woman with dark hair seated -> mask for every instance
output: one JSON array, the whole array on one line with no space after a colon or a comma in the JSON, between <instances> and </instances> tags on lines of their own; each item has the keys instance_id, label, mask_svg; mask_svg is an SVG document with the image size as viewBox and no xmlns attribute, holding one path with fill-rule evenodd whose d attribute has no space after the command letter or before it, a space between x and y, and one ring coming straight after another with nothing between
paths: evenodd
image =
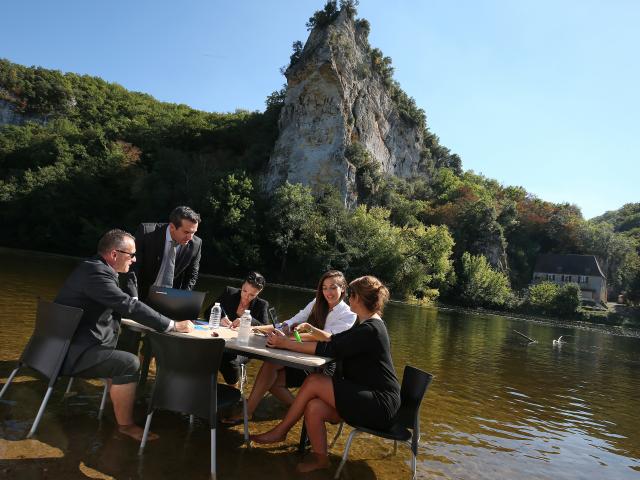
<instances>
[{"instance_id":1,"label":"woman with dark hair seated","mask_svg":"<svg viewBox=\"0 0 640 480\"><path fill-rule=\"evenodd\" d=\"M350 282L350 307L359 319L350 330L334 335L329 335L306 323L296 326L297 331L308 332L317 341L299 343L281 335L271 334L268 340L268 346L335 358L338 362L338 374L331 377L321 374L313 374L308 376L282 422L268 432L250 437L254 442L267 444L284 441L290 429L303 415L312 449L312 457L297 466L299 473L329 467L325 421L335 423L344 421L382 430L390 425L400 406L400 387L390 353L390 343L385 324L380 315L389 296L387 288L375 277L365 276Z\"/></svg>"},{"instance_id":2,"label":"woman with dark hair seated","mask_svg":"<svg viewBox=\"0 0 640 480\"><path fill-rule=\"evenodd\" d=\"M306 322L329 335L339 333L351 327L356 319L356 315L350 310L348 305L343 301L346 295L347 282L342 272L335 270L329 270L323 274L318 283L316 297L306 307L293 317L282 324L282 333L287 336L296 325ZM287 367L270 362L264 362L257 375L250 395L247 401L247 414L250 419L255 410L267 391L289 406L293 403L294 397L289 388L300 387L308 374L303 370ZM234 424L242 420L242 416L238 414L224 419L223 423ZM274 331L273 325L266 325L256 329L268 334ZM301 341L315 340L311 335L301 333Z\"/></svg>"},{"instance_id":3,"label":"woman with dark hair seated","mask_svg":"<svg viewBox=\"0 0 640 480\"><path fill-rule=\"evenodd\" d=\"M227 286L224 292L215 302L219 302L222 310L221 326L235 328L239 326L240 318L246 310L250 310L252 318L252 325L265 325L268 321L268 315L269 303L258 296L266 284L265 278L259 272L250 272L239 289ZM239 369L233 361L237 358L235 354L224 353L220 366L220 370L227 384L236 384L239 379ZM213 304L206 309L205 318L209 317Z\"/></svg>"}]
</instances>

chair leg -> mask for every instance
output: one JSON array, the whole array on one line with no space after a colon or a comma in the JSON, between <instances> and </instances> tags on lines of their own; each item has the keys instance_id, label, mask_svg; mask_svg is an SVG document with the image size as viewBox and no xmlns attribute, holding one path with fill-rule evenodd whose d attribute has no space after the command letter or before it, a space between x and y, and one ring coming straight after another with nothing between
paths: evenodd
<instances>
[{"instance_id":1,"label":"chair leg","mask_svg":"<svg viewBox=\"0 0 640 480\"><path fill-rule=\"evenodd\" d=\"M39 410L36 416L36 418L29 433L28 432L27 438L31 438L35 433L38 426L40 422L47 404L53 390L53 386L49 386L46 391L45 396L42 402Z\"/></svg>"},{"instance_id":2,"label":"chair leg","mask_svg":"<svg viewBox=\"0 0 640 480\"><path fill-rule=\"evenodd\" d=\"M417 462L416 455L415 455L412 450L412 480L415 480L416 476Z\"/></svg>"},{"instance_id":3,"label":"chair leg","mask_svg":"<svg viewBox=\"0 0 640 480\"><path fill-rule=\"evenodd\" d=\"M414 428L410 444L409 444L412 455L412 469L413 475L412 480L415 480L416 476L417 462L417 457L419 441L420 439L419 426Z\"/></svg>"},{"instance_id":4,"label":"chair leg","mask_svg":"<svg viewBox=\"0 0 640 480\"><path fill-rule=\"evenodd\" d=\"M105 408L107 397L107 395L109 391L109 384L107 379L104 379L104 383L105 383L102 397L100 407L98 414L98 420L101 420Z\"/></svg>"},{"instance_id":5,"label":"chair leg","mask_svg":"<svg viewBox=\"0 0 640 480\"><path fill-rule=\"evenodd\" d=\"M147 416L147 417L143 434L138 454L142 455L145 448L152 419L153 413L155 412L151 411Z\"/></svg>"},{"instance_id":6,"label":"chair leg","mask_svg":"<svg viewBox=\"0 0 640 480\"><path fill-rule=\"evenodd\" d=\"M21 366L17 366L11 373L7 380L7 381L0 392L0 397L1 399L5 392L8 388Z\"/></svg>"},{"instance_id":7,"label":"chair leg","mask_svg":"<svg viewBox=\"0 0 640 480\"><path fill-rule=\"evenodd\" d=\"M217 472L216 471L216 427L211 428L211 440L210 438L211 445L211 465L210 470L211 480L215 480Z\"/></svg>"},{"instance_id":8,"label":"chair leg","mask_svg":"<svg viewBox=\"0 0 640 480\"><path fill-rule=\"evenodd\" d=\"M64 393L65 398L70 393L71 389L74 379L74 377L70 377L69 380L67 387Z\"/></svg>"},{"instance_id":9,"label":"chair leg","mask_svg":"<svg viewBox=\"0 0 640 480\"><path fill-rule=\"evenodd\" d=\"M328 448L330 449L334 446L341 434L344 426L344 422L340 422L337 432L334 437Z\"/></svg>"},{"instance_id":10,"label":"chair leg","mask_svg":"<svg viewBox=\"0 0 640 480\"><path fill-rule=\"evenodd\" d=\"M337 480L339 478L341 471L345 464L348 456L349 451L352 441L357 433L359 433L359 430L355 429L349 434L349 436L346 443L345 448L342 459L336 472L333 479Z\"/></svg>"},{"instance_id":11,"label":"chair leg","mask_svg":"<svg viewBox=\"0 0 640 480\"><path fill-rule=\"evenodd\" d=\"M394 456L397 455L397 442L398 444L397 440L394 440L394 449L393 454Z\"/></svg>"}]
</instances>

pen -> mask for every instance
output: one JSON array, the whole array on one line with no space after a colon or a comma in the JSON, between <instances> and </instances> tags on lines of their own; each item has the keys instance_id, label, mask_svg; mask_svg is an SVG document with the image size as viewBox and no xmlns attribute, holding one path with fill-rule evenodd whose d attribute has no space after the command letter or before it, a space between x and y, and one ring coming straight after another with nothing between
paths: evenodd
<instances>
[{"instance_id":1,"label":"pen","mask_svg":"<svg viewBox=\"0 0 640 480\"><path fill-rule=\"evenodd\" d=\"M294 336L296 341L298 342L302 342L301 338L298 332L294 330Z\"/></svg>"}]
</instances>

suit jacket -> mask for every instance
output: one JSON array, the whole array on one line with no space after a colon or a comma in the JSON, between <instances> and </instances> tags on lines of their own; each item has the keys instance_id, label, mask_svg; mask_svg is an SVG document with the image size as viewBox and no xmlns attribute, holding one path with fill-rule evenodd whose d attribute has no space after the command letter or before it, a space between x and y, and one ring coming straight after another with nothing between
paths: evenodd
<instances>
[{"instance_id":1,"label":"suit jacket","mask_svg":"<svg viewBox=\"0 0 640 480\"><path fill-rule=\"evenodd\" d=\"M82 371L107 359L111 354L116 345L120 327L121 315L134 320L144 325L159 331L164 331L169 327L170 319L157 312L145 304L122 291L118 284L118 274L99 255L80 263L67 279L55 299L55 303L81 308L84 312L72 340L69 351L62 368L62 373L67 375ZM81 358L89 349L95 349L95 354Z\"/></svg>"},{"instance_id":2,"label":"suit jacket","mask_svg":"<svg viewBox=\"0 0 640 480\"><path fill-rule=\"evenodd\" d=\"M227 286L221 296L215 301L221 304L223 311L223 317L225 314L232 321L238 318L236 311L240 303L240 295L241 290L237 288ZM256 297L250 302L249 307L252 317L252 325L266 325L269 321L268 312L269 304L266 300ZM209 318L210 312L213 304L206 308L205 318Z\"/></svg>"},{"instance_id":3,"label":"suit jacket","mask_svg":"<svg viewBox=\"0 0 640 480\"><path fill-rule=\"evenodd\" d=\"M150 288L156 280L164 255L167 223L143 223L138 226L135 235L135 239L137 255L136 260L128 274L123 275L123 289L132 296L138 296L142 301L146 299ZM202 240L195 235L192 240L186 245L181 246L176 257L174 272L173 288L192 290L196 283L198 277Z\"/></svg>"}]
</instances>

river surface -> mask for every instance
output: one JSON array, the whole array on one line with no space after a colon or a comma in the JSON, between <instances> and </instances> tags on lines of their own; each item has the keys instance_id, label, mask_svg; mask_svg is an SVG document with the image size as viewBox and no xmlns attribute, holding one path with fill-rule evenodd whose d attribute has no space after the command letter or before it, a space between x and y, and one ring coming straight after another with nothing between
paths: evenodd
<instances>
[{"instance_id":1,"label":"river surface","mask_svg":"<svg viewBox=\"0 0 640 480\"><path fill-rule=\"evenodd\" d=\"M485 316L391 303L384 316L391 337L393 357L399 378L406 363L435 374L435 379L427 393L421 409L422 436L418 462L418 478L467 479L640 479L640 340L591 329L547 325L498 316ZM199 422L190 430L185 416L163 411L154 416L153 430L162 437L148 445L143 457L137 455L138 444L117 434L110 403L102 423L96 418L101 390L100 381L78 381L71 396L63 400L65 382L58 382L35 439L24 440L47 386L26 369L0 402L0 478L208 478L209 438L207 426ZM0 249L0 384L4 383L32 332L37 296L52 300L77 259ZM297 458L294 447L300 430L296 427L283 445L247 449L242 446L242 433L239 427L218 429L218 464L220 478L294 478ZM410 478L410 454L402 445L393 457L392 444L364 435L355 439L342 479ZM276 307L281 318L287 318L310 301L313 293L268 286L261 295ZM260 405L249 428L255 433L271 428L286 410L270 396ZM201 278L196 288L216 296L231 280ZM344 432L333 451L331 470L314 473L311 478L332 478L347 436ZM136 417L142 422L148 388L136 408ZM514 329L538 341L528 347ZM558 348L551 342L563 334L569 341ZM250 362L249 381L256 375L259 362Z\"/></svg>"}]
</instances>

